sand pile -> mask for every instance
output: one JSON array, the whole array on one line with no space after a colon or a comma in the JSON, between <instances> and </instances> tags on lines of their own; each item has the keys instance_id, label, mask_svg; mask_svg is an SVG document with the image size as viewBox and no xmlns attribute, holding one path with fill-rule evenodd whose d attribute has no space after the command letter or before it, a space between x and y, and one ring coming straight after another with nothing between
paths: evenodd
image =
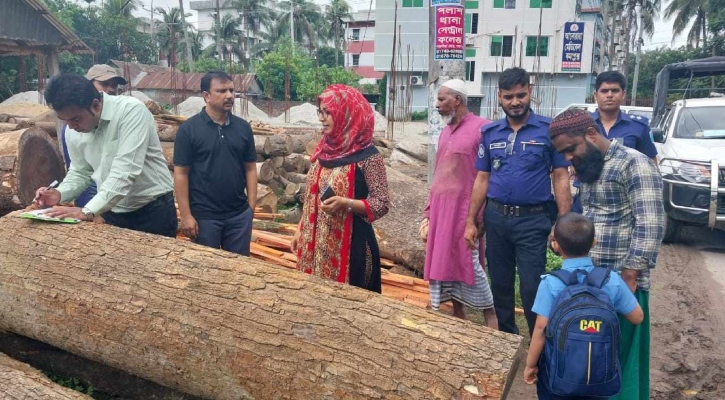
<instances>
[{"instance_id":1,"label":"sand pile","mask_svg":"<svg viewBox=\"0 0 725 400\"><path fill-rule=\"evenodd\" d=\"M243 99L236 99L234 107L234 114L250 121L254 120L255 121L266 122L269 118L267 114L263 111L254 105L252 101L247 101L247 115L242 114L242 107Z\"/></svg>"},{"instance_id":2,"label":"sand pile","mask_svg":"<svg viewBox=\"0 0 725 400\"><path fill-rule=\"evenodd\" d=\"M9 105L23 103L34 103L38 104L41 103L40 94L38 91L30 91L26 92L22 92L14 95L0 104L5 105Z\"/></svg>"},{"instance_id":3,"label":"sand pile","mask_svg":"<svg viewBox=\"0 0 725 400\"><path fill-rule=\"evenodd\" d=\"M290 123L295 124L321 125L317 115L317 107L309 103L306 103L290 108ZM283 114L272 120L273 123L285 124L285 115Z\"/></svg>"},{"instance_id":4,"label":"sand pile","mask_svg":"<svg viewBox=\"0 0 725 400\"><path fill-rule=\"evenodd\" d=\"M144 94L143 92L137 90L133 90L130 92L125 92L121 94L125 96L130 96L140 100L145 103L147 101L152 101L152 99Z\"/></svg>"},{"instance_id":5,"label":"sand pile","mask_svg":"<svg viewBox=\"0 0 725 400\"><path fill-rule=\"evenodd\" d=\"M374 111L375 119L375 126L374 130L377 131L381 131L383 132L387 130L387 126L388 122L387 118L376 111Z\"/></svg>"},{"instance_id":6,"label":"sand pile","mask_svg":"<svg viewBox=\"0 0 725 400\"><path fill-rule=\"evenodd\" d=\"M206 104L202 97L190 97L181 103L177 105L179 115L187 117L190 117L199 113Z\"/></svg>"}]
</instances>

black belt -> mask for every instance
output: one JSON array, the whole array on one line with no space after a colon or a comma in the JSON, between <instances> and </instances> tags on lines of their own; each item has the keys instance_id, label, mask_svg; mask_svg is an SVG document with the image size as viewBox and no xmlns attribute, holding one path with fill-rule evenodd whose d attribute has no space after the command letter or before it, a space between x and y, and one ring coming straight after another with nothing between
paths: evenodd
<instances>
[{"instance_id":1,"label":"black belt","mask_svg":"<svg viewBox=\"0 0 725 400\"><path fill-rule=\"evenodd\" d=\"M489 198L487 201L489 206L498 212L506 216L523 216L537 214L548 213L548 205L544 203L538 205L526 206L519 206L505 205Z\"/></svg>"}]
</instances>

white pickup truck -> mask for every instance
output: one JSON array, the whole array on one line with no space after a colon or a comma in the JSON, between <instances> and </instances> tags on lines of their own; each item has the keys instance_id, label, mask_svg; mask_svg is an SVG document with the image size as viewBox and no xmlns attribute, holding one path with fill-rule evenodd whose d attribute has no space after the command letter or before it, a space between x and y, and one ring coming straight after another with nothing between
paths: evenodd
<instances>
[{"instance_id":1,"label":"white pickup truck","mask_svg":"<svg viewBox=\"0 0 725 400\"><path fill-rule=\"evenodd\" d=\"M658 151L658 159L664 182L664 199L667 221L664 242L673 242L678 240L681 226L685 224L690 225L702 225L721 229L725 228L725 98L701 98L675 101L651 131Z\"/></svg>"}]
</instances>

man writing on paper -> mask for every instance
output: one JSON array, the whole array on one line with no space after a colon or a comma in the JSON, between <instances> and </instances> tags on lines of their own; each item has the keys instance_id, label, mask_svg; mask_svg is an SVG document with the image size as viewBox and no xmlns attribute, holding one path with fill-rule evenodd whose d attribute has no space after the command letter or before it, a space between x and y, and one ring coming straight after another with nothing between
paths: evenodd
<instances>
[{"instance_id":1,"label":"man writing on paper","mask_svg":"<svg viewBox=\"0 0 725 400\"><path fill-rule=\"evenodd\" d=\"M71 161L71 166L62 184L56 189L39 188L36 194L37 203L41 207L51 207L74 199L86 189L92 180L97 184L98 192L84 207L56 207L46 212L46 216L91 221L96 216L102 216L106 223L120 227L164 236L175 237L178 223L174 203L172 178L163 156L153 116L139 100L123 96L111 96L99 92L90 81L81 76L73 74L59 74L49 80L45 90L45 98L62 121L68 124L66 140Z\"/></svg>"}]
</instances>

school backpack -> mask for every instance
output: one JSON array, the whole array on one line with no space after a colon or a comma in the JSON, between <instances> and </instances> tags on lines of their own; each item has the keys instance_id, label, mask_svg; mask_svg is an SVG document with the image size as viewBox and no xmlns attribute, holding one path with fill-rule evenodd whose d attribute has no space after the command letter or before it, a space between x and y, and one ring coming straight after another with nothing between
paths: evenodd
<instances>
[{"instance_id":1,"label":"school backpack","mask_svg":"<svg viewBox=\"0 0 725 400\"><path fill-rule=\"evenodd\" d=\"M552 393L559 396L594 396L609 397L618 394L621 388L621 366L619 360L620 329L618 316L609 297L602 287L609 277L610 269L595 267L589 272L583 269L573 271L559 270L551 273L566 285L555 300L545 332L544 361L540 367L546 368L547 382ZM581 283L579 277L583 278Z\"/></svg>"}]
</instances>

